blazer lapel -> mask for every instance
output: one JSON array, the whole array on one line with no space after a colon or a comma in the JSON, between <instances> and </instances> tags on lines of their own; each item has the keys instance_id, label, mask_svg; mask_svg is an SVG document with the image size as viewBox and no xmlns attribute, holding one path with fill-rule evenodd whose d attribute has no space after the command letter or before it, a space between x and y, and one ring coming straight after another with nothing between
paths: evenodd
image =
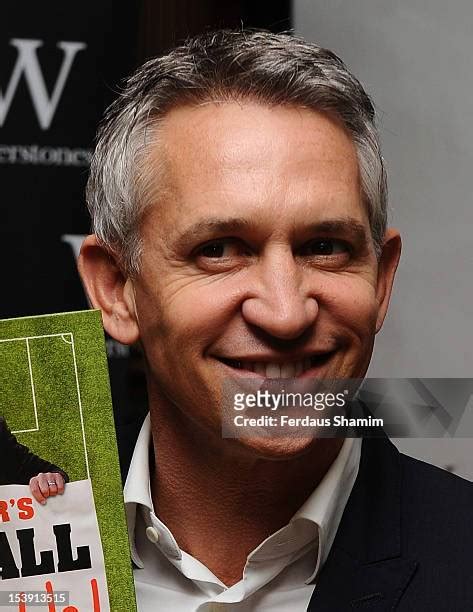
<instances>
[{"instance_id":1,"label":"blazer lapel","mask_svg":"<svg viewBox=\"0 0 473 612\"><path fill-rule=\"evenodd\" d=\"M403 557L401 547L401 472L399 452L387 438L364 438L358 476L344 513L331 551L324 567L316 580L316 586L308 608L308 612L338 612L360 610L383 612L395 610L402 595L417 568L417 560Z\"/></svg>"}]
</instances>

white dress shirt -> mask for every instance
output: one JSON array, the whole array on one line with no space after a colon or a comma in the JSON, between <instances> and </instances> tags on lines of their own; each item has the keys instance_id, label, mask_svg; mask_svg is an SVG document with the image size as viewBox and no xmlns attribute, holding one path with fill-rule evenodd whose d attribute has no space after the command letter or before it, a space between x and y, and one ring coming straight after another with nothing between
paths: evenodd
<instances>
[{"instance_id":1,"label":"white dress shirt","mask_svg":"<svg viewBox=\"0 0 473 612\"><path fill-rule=\"evenodd\" d=\"M150 484L149 451L151 439L149 414L137 440L124 491L132 558L138 569L134 570L135 583L139 612L212 612L221 611L244 612L305 612L315 587L315 580L328 555L358 472L361 449L361 439L346 439L339 454L315 490L287 524L266 539L248 555L241 581L228 588L202 563L179 547L171 532L154 513Z\"/></svg>"}]
</instances>

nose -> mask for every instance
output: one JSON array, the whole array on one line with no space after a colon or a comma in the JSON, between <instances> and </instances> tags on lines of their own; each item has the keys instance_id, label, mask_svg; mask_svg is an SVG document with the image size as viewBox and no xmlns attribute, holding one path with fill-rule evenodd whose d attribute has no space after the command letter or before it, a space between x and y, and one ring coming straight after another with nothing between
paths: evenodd
<instances>
[{"instance_id":1,"label":"nose","mask_svg":"<svg viewBox=\"0 0 473 612\"><path fill-rule=\"evenodd\" d=\"M259 328L273 337L284 340L296 339L302 335L316 320L319 308L315 298L304 284L304 271L295 260L292 252L284 252L265 257L258 266L258 270L252 292L245 300L242 305L242 315L248 323Z\"/></svg>"}]
</instances>

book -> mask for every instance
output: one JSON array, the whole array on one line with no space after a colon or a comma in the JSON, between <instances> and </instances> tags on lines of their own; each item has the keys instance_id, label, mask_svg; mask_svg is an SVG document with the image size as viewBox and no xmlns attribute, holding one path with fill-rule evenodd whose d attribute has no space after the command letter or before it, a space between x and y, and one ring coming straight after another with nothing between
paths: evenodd
<instances>
[{"instance_id":1,"label":"book","mask_svg":"<svg viewBox=\"0 0 473 612\"><path fill-rule=\"evenodd\" d=\"M135 612L136 605L109 382L103 329L99 310L78 312L4 320L0 321L0 532L0 608L17 612Z\"/></svg>"}]
</instances>

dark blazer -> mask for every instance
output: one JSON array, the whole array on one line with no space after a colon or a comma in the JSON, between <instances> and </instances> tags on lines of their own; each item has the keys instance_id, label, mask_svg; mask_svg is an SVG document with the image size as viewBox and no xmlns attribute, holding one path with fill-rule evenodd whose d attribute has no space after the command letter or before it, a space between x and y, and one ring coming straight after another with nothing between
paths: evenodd
<instances>
[{"instance_id":1,"label":"dark blazer","mask_svg":"<svg viewBox=\"0 0 473 612\"><path fill-rule=\"evenodd\" d=\"M31 478L39 473L54 472L58 472L62 474L67 483L69 478L66 472L48 461L42 459L33 453L25 446L19 443L9 429L4 418L0 417L0 485L13 484L28 484Z\"/></svg>"},{"instance_id":2,"label":"dark blazer","mask_svg":"<svg viewBox=\"0 0 473 612\"><path fill-rule=\"evenodd\" d=\"M344 513L329 557L317 580L317 584L307 612L388 612L473 612L473 484L440 469L401 454L387 438L363 440L360 470Z\"/></svg>"}]
</instances>

